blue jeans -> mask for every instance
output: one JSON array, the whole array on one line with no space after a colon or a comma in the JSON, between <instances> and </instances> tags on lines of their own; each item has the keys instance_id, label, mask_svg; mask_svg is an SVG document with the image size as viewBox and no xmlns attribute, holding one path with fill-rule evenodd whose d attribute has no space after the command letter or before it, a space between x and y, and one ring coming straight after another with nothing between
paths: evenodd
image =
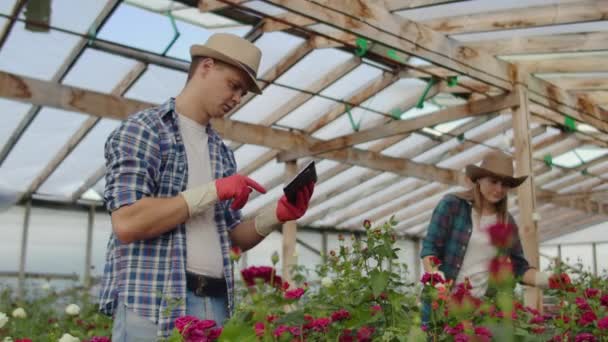
<instances>
[{"instance_id":1,"label":"blue jeans","mask_svg":"<svg viewBox=\"0 0 608 342\"><path fill-rule=\"evenodd\" d=\"M115 310L112 334L112 342L157 341L157 325L149 319L140 316L128 309L124 303L120 302ZM228 317L228 303L226 297L199 297L190 291L187 291L186 306L186 314L197 317L200 319L210 319L215 320L220 327Z\"/></svg>"}]
</instances>

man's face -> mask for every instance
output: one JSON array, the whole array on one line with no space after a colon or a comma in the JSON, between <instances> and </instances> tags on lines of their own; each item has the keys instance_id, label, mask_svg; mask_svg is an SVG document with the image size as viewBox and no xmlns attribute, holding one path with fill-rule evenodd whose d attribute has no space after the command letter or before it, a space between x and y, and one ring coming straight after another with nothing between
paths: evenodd
<instances>
[{"instance_id":1,"label":"man's face","mask_svg":"<svg viewBox=\"0 0 608 342\"><path fill-rule=\"evenodd\" d=\"M209 85L206 89L205 93L200 96L205 96L208 104L206 109L210 118L221 118L233 109L240 103L242 99L247 93L247 77L245 73L235 67L225 64L214 63L209 69L206 75L206 79Z\"/></svg>"}]
</instances>

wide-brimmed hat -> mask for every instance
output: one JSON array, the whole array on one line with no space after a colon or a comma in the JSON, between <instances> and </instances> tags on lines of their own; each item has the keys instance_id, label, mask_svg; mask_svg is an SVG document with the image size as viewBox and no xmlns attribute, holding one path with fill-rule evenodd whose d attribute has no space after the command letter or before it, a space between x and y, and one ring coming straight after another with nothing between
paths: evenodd
<instances>
[{"instance_id":1,"label":"wide-brimmed hat","mask_svg":"<svg viewBox=\"0 0 608 342\"><path fill-rule=\"evenodd\" d=\"M211 36L204 45L192 45L190 49L190 53L192 57L197 56L203 56L215 59L236 67L242 70L248 75L250 83L249 91L258 94L263 94L256 82L257 74L262 54L260 49L248 40L232 34L222 33L218 33Z\"/></svg>"},{"instance_id":2,"label":"wide-brimmed hat","mask_svg":"<svg viewBox=\"0 0 608 342\"><path fill-rule=\"evenodd\" d=\"M527 176L514 177L513 161L511 157L500 151L493 151L485 155L480 166L472 165L466 166L466 175L474 182L478 179L485 177L493 177L499 179L506 185L512 188L519 186L526 180Z\"/></svg>"}]
</instances>

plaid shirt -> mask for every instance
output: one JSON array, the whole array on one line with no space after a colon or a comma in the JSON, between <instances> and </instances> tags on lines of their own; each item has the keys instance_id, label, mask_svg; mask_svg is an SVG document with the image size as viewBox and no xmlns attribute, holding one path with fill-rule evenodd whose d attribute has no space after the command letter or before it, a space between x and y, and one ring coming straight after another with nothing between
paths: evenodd
<instances>
[{"instance_id":1,"label":"plaid shirt","mask_svg":"<svg viewBox=\"0 0 608 342\"><path fill-rule=\"evenodd\" d=\"M179 130L174 98L161 105L141 111L131 116L108 137L105 147L106 171L106 185L104 195L107 209L111 212L145 197L174 197L186 188L188 176L187 160L184 146ZM185 224L181 224L157 238L125 244L121 243L112 232L109 240L100 296L100 311L112 315L118 301L125 303L132 311L155 322L158 326L158 336L167 336L173 328L175 319L186 314L185 302L186 294L186 240ZM229 201L218 201L215 205L215 219L220 238L224 272L228 290L229 313L233 308L234 288L232 264L229 258L230 241L228 233L241 221L240 211L231 211ZM236 173L236 163L232 152L211 127L207 125L208 142L212 173L216 180Z\"/></svg>"},{"instance_id":2,"label":"plaid shirt","mask_svg":"<svg viewBox=\"0 0 608 342\"><path fill-rule=\"evenodd\" d=\"M465 255L472 231L471 211L472 207L468 200L461 198L454 194L445 195L435 209L432 215L431 221L427 230L427 234L422 243L421 258L432 255L438 257L442 263L438 268L444 273L447 280L456 280L462 264ZM514 229L514 242L510 252L510 257L514 267L514 272L517 277L521 277L530 267L524 257L522 248L517 229ZM517 227L514 220L510 214L508 216L509 223Z\"/></svg>"}]
</instances>

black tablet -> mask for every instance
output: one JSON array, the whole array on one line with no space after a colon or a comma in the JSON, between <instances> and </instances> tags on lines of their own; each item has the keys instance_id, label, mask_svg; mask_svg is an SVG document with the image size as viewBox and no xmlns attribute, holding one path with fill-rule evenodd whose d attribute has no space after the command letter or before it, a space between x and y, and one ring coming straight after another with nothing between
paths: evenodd
<instances>
[{"instance_id":1,"label":"black tablet","mask_svg":"<svg viewBox=\"0 0 608 342\"><path fill-rule=\"evenodd\" d=\"M296 202L296 196L298 189L302 188L311 182L315 182L316 184L317 178L315 164L314 160L306 165L283 189L284 192L287 198L290 203L295 204Z\"/></svg>"}]
</instances>

